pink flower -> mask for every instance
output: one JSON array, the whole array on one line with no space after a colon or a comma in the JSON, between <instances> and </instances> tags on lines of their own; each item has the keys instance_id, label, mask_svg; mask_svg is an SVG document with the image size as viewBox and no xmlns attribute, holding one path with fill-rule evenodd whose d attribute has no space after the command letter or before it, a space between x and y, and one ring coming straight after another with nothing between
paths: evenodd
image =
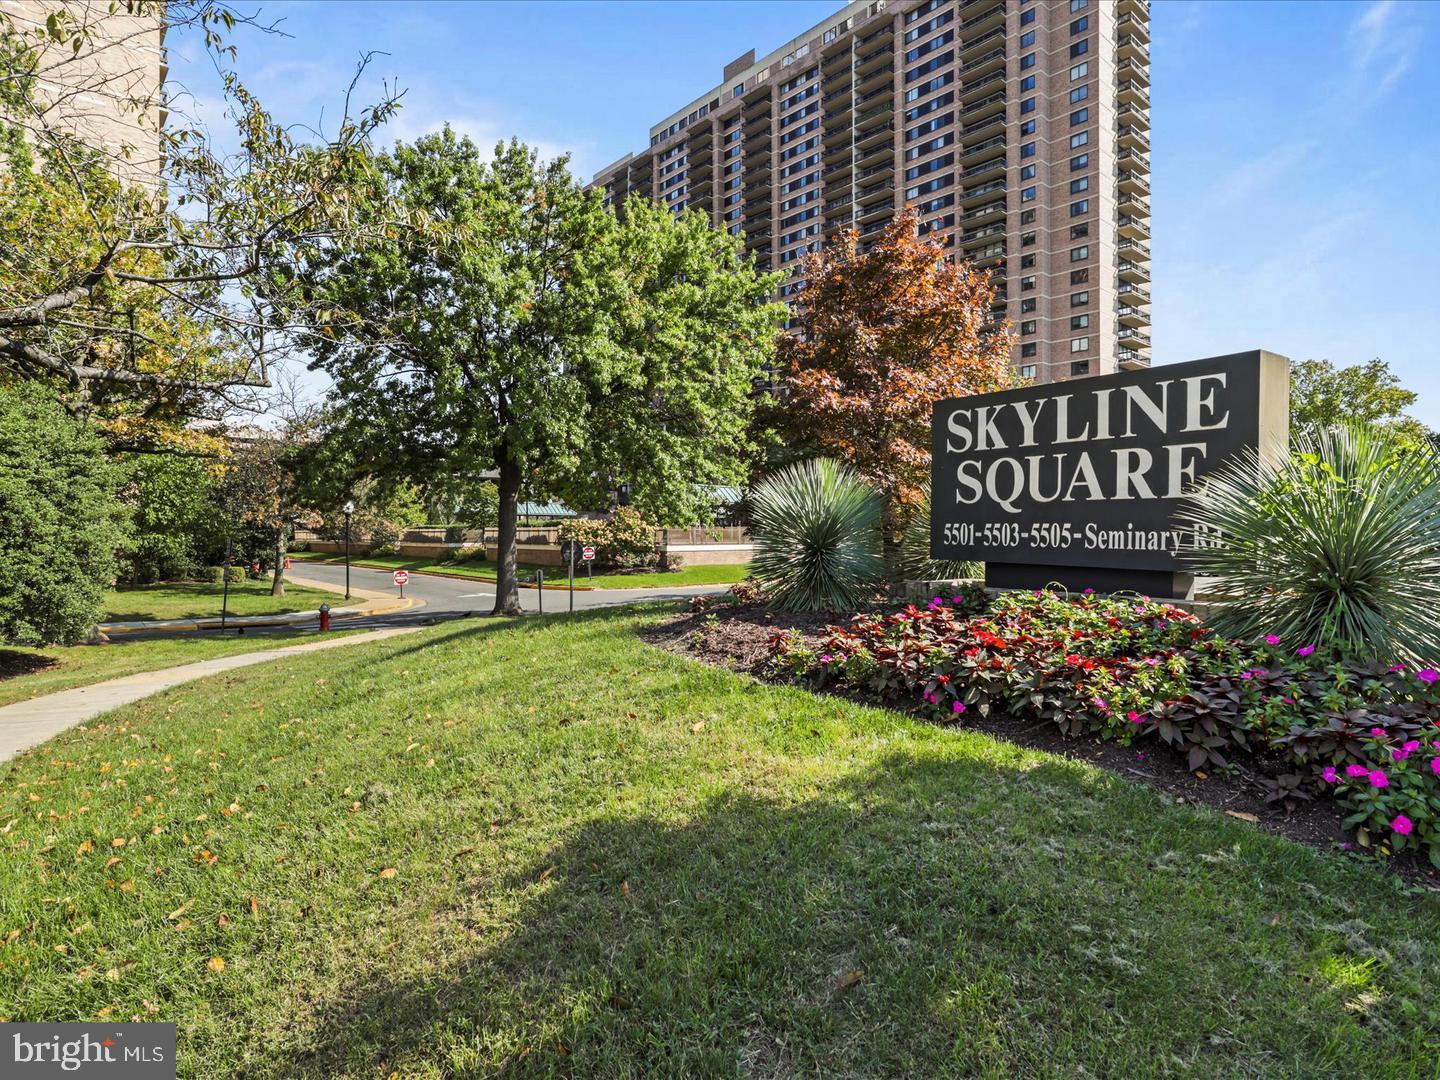
<instances>
[{"instance_id":1,"label":"pink flower","mask_svg":"<svg viewBox=\"0 0 1440 1080\"><path fill-rule=\"evenodd\" d=\"M1253 678L1253 673L1248 670L1240 673L1240 678L1244 680L1249 680Z\"/></svg>"},{"instance_id":2,"label":"pink flower","mask_svg":"<svg viewBox=\"0 0 1440 1080\"><path fill-rule=\"evenodd\" d=\"M1440 679L1440 673L1432 668L1426 668L1416 672L1416 677L1422 681L1428 684L1434 683L1437 679Z\"/></svg>"},{"instance_id":3,"label":"pink flower","mask_svg":"<svg viewBox=\"0 0 1440 1080\"><path fill-rule=\"evenodd\" d=\"M966 705L962 702L957 700L953 703L952 710L953 714L960 714L966 712Z\"/></svg>"},{"instance_id":4,"label":"pink flower","mask_svg":"<svg viewBox=\"0 0 1440 1080\"><path fill-rule=\"evenodd\" d=\"M1129 722L1138 724L1143 722L1143 718L1136 711L1132 710L1127 713L1127 719Z\"/></svg>"},{"instance_id":5,"label":"pink flower","mask_svg":"<svg viewBox=\"0 0 1440 1080\"><path fill-rule=\"evenodd\" d=\"M828 664L832 662L833 658L830 654L823 654L818 658L822 664Z\"/></svg>"},{"instance_id":6,"label":"pink flower","mask_svg":"<svg viewBox=\"0 0 1440 1080\"><path fill-rule=\"evenodd\" d=\"M1368 776L1369 770L1365 765L1359 764L1352 764L1346 767L1346 775L1352 778L1358 778Z\"/></svg>"},{"instance_id":7,"label":"pink flower","mask_svg":"<svg viewBox=\"0 0 1440 1080\"><path fill-rule=\"evenodd\" d=\"M1390 666L1389 671L1391 673L1403 673L1406 667L1402 664L1395 664Z\"/></svg>"},{"instance_id":8,"label":"pink flower","mask_svg":"<svg viewBox=\"0 0 1440 1080\"><path fill-rule=\"evenodd\" d=\"M1336 770L1334 766L1327 766L1322 773L1322 779L1328 783L1334 783L1338 779Z\"/></svg>"},{"instance_id":9,"label":"pink flower","mask_svg":"<svg viewBox=\"0 0 1440 1080\"><path fill-rule=\"evenodd\" d=\"M1083 595L1089 595L1093 594L1095 590L1090 587L1088 587L1083 590Z\"/></svg>"},{"instance_id":10,"label":"pink flower","mask_svg":"<svg viewBox=\"0 0 1440 1080\"><path fill-rule=\"evenodd\" d=\"M1435 775L1440 776L1440 758L1436 758L1431 760L1430 764L1431 770Z\"/></svg>"},{"instance_id":11,"label":"pink flower","mask_svg":"<svg viewBox=\"0 0 1440 1080\"><path fill-rule=\"evenodd\" d=\"M1146 663L1152 666L1158 666L1161 662L1158 657L1151 656L1146 658Z\"/></svg>"},{"instance_id":12,"label":"pink flower","mask_svg":"<svg viewBox=\"0 0 1440 1080\"><path fill-rule=\"evenodd\" d=\"M1413 829L1413 824L1409 818L1402 814L1398 814L1392 821L1391 826L1394 832L1401 835L1410 835Z\"/></svg>"},{"instance_id":13,"label":"pink flower","mask_svg":"<svg viewBox=\"0 0 1440 1080\"><path fill-rule=\"evenodd\" d=\"M1307 657L1315 651L1315 646L1311 645L1305 645L1296 650L1297 654L1302 657Z\"/></svg>"},{"instance_id":14,"label":"pink flower","mask_svg":"<svg viewBox=\"0 0 1440 1080\"><path fill-rule=\"evenodd\" d=\"M1405 761L1408 757L1410 753L1402 748L1399 748L1392 750L1392 760L1396 762Z\"/></svg>"},{"instance_id":15,"label":"pink flower","mask_svg":"<svg viewBox=\"0 0 1440 1080\"><path fill-rule=\"evenodd\" d=\"M1420 741L1416 740L1408 740L1403 744L1402 748L1406 754L1412 753L1420 749L1421 745Z\"/></svg>"},{"instance_id":16,"label":"pink flower","mask_svg":"<svg viewBox=\"0 0 1440 1080\"><path fill-rule=\"evenodd\" d=\"M1372 787L1379 788L1383 788L1388 787L1389 783L1388 776L1382 771L1377 769L1369 773L1369 782Z\"/></svg>"},{"instance_id":17,"label":"pink flower","mask_svg":"<svg viewBox=\"0 0 1440 1080\"><path fill-rule=\"evenodd\" d=\"M1273 634L1267 634L1264 639L1268 645L1276 645L1280 643L1280 636Z\"/></svg>"},{"instance_id":18,"label":"pink flower","mask_svg":"<svg viewBox=\"0 0 1440 1080\"><path fill-rule=\"evenodd\" d=\"M1370 736L1377 738L1384 738L1386 733L1383 728L1377 726L1370 729Z\"/></svg>"},{"instance_id":19,"label":"pink flower","mask_svg":"<svg viewBox=\"0 0 1440 1080\"><path fill-rule=\"evenodd\" d=\"M1094 705L1104 711L1108 711L1109 707L1106 701L1097 696L1092 699Z\"/></svg>"},{"instance_id":20,"label":"pink flower","mask_svg":"<svg viewBox=\"0 0 1440 1080\"><path fill-rule=\"evenodd\" d=\"M1282 697L1281 699L1283 703L1291 705L1295 704L1294 700L1289 697Z\"/></svg>"}]
</instances>

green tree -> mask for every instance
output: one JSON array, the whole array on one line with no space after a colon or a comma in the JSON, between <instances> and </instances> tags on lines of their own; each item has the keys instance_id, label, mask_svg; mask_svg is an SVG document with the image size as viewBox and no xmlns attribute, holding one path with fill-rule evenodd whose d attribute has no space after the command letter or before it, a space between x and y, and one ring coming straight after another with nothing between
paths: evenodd
<instances>
[{"instance_id":1,"label":"green tree","mask_svg":"<svg viewBox=\"0 0 1440 1080\"><path fill-rule=\"evenodd\" d=\"M1401 386L1399 379L1382 359L1376 358L1364 363L1341 368L1326 360L1305 360L1292 365L1290 407L1292 433L1312 432L1354 423L1372 424L1392 430L1410 445L1427 441L1428 433L1424 426L1406 414L1418 396Z\"/></svg>"},{"instance_id":2,"label":"green tree","mask_svg":"<svg viewBox=\"0 0 1440 1080\"><path fill-rule=\"evenodd\" d=\"M499 550L495 613L519 613L515 550L520 492L563 498L572 505L604 505L616 484L629 481L637 504L655 517L687 512L696 498L694 484L732 479L742 445L750 385L771 349L780 314L767 300L776 283L753 273L735 237L635 202L624 226L570 176L564 159L546 163L519 142L498 146L488 162L471 141L447 131L395 149L377 162L377 199L439 224L430 234L397 233L393 240L313 262L303 282L331 313L318 327L317 364L331 375L348 424L364 433L362 471L457 478L463 486L497 474Z\"/></svg>"},{"instance_id":3,"label":"green tree","mask_svg":"<svg viewBox=\"0 0 1440 1080\"><path fill-rule=\"evenodd\" d=\"M87 636L103 613L106 591L114 585L117 567L115 553L125 539L125 516L117 496L122 471L104 456L102 439L91 425L73 419L40 387L22 383L0 387L0 640L23 645L76 642Z\"/></svg>"},{"instance_id":4,"label":"green tree","mask_svg":"<svg viewBox=\"0 0 1440 1080\"><path fill-rule=\"evenodd\" d=\"M218 468L216 459L169 454L124 455L120 460L128 475L121 495L131 514L134 529L121 552L121 579L136 583L181 579L194 575L202 561L222 542L225 527L215 497L215 482Z\"/></svg>"}]
</instances>

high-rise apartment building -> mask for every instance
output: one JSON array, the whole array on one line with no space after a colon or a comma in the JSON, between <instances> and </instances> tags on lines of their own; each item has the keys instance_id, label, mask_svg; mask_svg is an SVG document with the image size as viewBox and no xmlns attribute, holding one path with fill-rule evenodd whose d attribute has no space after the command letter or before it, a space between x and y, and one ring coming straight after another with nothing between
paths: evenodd
<instances>
[{"instance_id":1,"label":"high-rise apartment building","mask_svg":"<svg viewBox=\"0 0 1440 1080\"><path fill-rule=\"evenodd\" d=\"M802 286L797 260L845 227L856 227L863 240L881 231L905 204L917 208L921 231L997 275L996 316L1008 315L1018 331L1015 364L1024 377L1047 382L1149 365L1149 6L1147 0L858 0L758 61L753 50L725 67L722 83L652 127L649 146L606 167L593 180L612 204L638 193L680 210L702 207L718 226L743 235L760 268L793 270L782 291L789 298Z\"/></svg>"}]
</instances>

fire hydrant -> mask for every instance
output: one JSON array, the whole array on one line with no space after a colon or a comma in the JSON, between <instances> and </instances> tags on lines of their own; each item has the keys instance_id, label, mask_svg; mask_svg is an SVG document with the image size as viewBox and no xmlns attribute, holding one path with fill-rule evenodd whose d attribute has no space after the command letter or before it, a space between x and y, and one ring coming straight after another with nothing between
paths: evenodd
<instances>
[{"instance_id":1,"label":"fire hydrant","mask_svg":"<svg viewBox=\"0 0 1440 1080\"><path fill-rule=\"evenodd\" d=\"M319 632L325 632L329 630L331 617L330 612L330 605L328 603L322 603L319 609Z\"/></svg>"}]
</instances>

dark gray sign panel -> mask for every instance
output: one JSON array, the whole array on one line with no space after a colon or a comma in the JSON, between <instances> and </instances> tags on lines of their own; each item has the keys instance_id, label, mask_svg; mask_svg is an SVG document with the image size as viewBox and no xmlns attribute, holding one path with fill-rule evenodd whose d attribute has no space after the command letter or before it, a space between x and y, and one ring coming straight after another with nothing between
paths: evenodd
<instances>
[{"instance_id":1,"label":"dark gray sign panel","mask_svg":"<svg viewBox=\"0 0 1440 1080\"><path fill-rule=\"evenodd\" d=\"M1249 447L1266 455L1284 452L1288 436L1288 360L1275 354L1253 351L1149 369L941 401L933 407L932 551L936 558L977 560L1005 566L1072 567L1175 573L1184 569L1176 553L1192 539L1173 519L1185 491Z\"/></svg>"}]
</instances>

